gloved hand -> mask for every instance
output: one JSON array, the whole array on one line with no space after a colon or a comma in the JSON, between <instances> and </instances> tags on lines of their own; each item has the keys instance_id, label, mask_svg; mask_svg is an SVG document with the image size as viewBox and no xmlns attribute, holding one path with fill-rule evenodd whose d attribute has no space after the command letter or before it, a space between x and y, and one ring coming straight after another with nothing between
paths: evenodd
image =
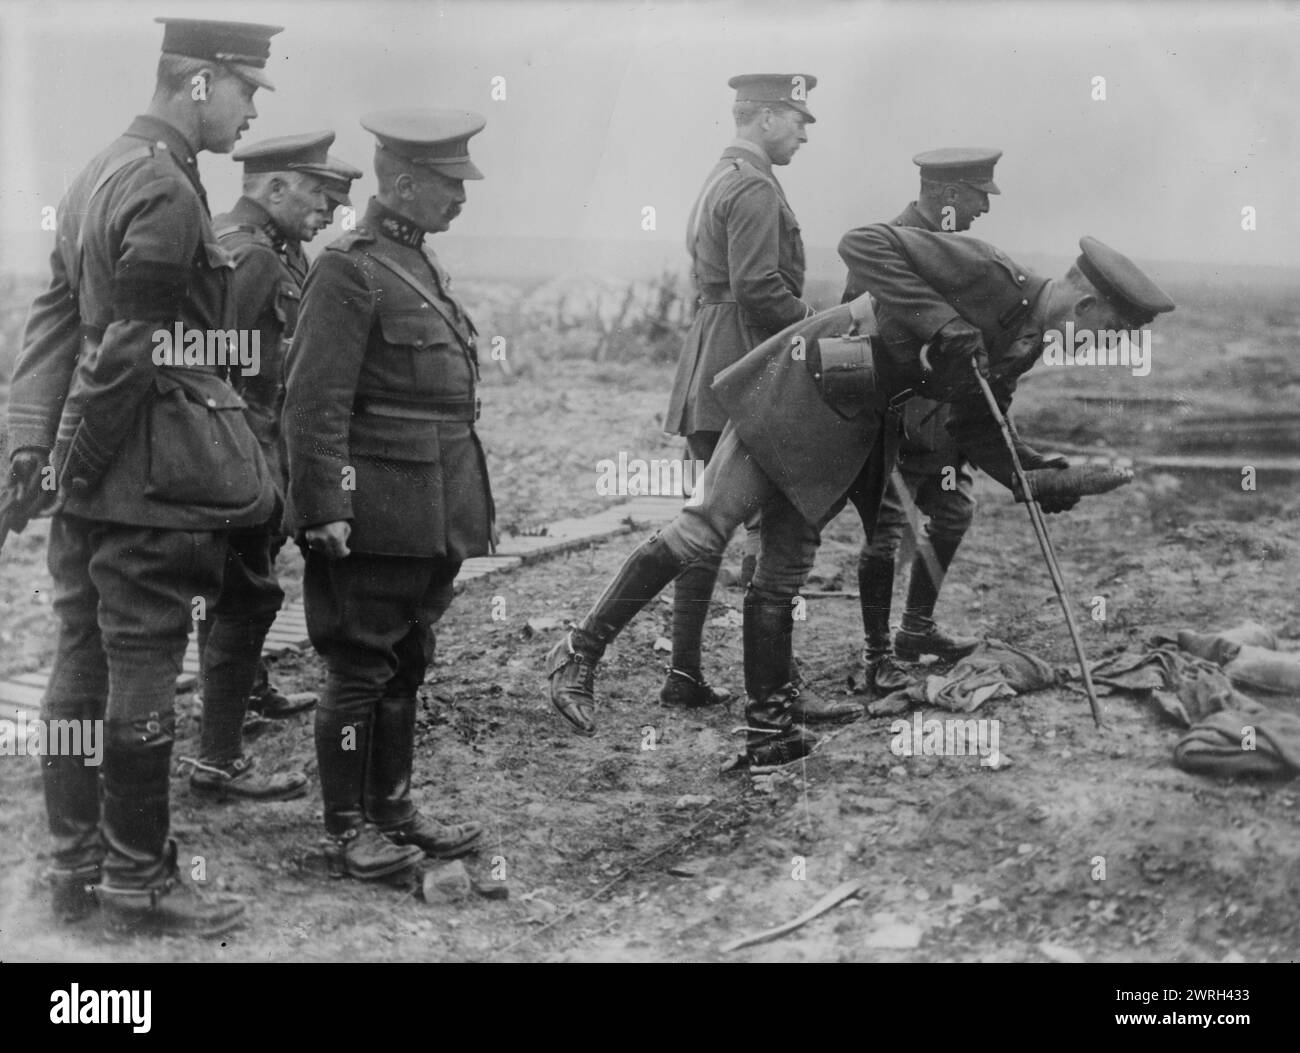
<instances>
[{"instance_id":1,"label":"gloved hand","mask_svg":"<svg viewBox=\"0 0 1300 1053\"><path fill-rule=\"evenodd\" d=\"M1046 468L1057 469L1067 469L1070 465L1069 459L1062 455L1045 455L1025 445L1021 444L1017 452L1023 468L1027 471Z\"/></svg>"},{"instance_id":2,"label":"gloved hand","mask_svg":"<svg viewBox=\"0 0 1300 1053\"><path fill-rule=\"evenodd\" d=\"M922 355L921 364L926 372L918 393L941 402L972 395L980 396L975 370L988 377L989 362L982 335L979 330L960 319L954 319L936 333L926 353Z\"/></svg>"},{"instance_id":3,"label":"gloved hand","mask_svg":"<svg viewBox=\"0 0 1300 1053\"><path fill-rule=\"evenodd\" d=\"M48 453L42 449L31 447L24 447L13 452L11 456L9 475L9 489L29 493L32 489L39 488L39 474L42 467L47 463Z\"/></svg>"},{"instance_id":4,"label":"gloved hand","mask_svg":"<svg viewBox=\"0 0 1300 1053\"><path fill-rule=\"evenodd\" d=\"M937 349L947 368L962 369L973 362L978 372L987 379L990 375L989 360L982 334L979 330L962 319L956 318L942 327L936 335Z\"/></svg>"},{"instance_id":5,"label":"gloved hand","mask_svg":"<svg viewBox=\"0 0 1300 1053\"><path fill-rule=\"evenodd\" d=\"M347 543L350 537L351 529L350 521L342 520L307 528L304 533L307 544L312 551L320 553L332 560L345 558L351 553Z\"/></svg>"},{"instance_id":6,"label":"gloved hand","mask_svg":"<svg viewBox=\"0 0 1300 1053\"><path fill-rule=\"evenodd\" d=\"M10 518L14 531L21 531L30 519L54 503L57 495L54 490L47 490L42 487L42 473L49 460L48 450L36 447L25 447L12 452L7 485L8 492L11 496Z\"/></svg>"},{"instance_id":7,"label":"gloved hand","mask_svg":"<svg viewBox=\"0 0 1300 1053\"><path fill-rule=\"evenodd\" d=\"M1045 514L1055 514L1068 511L1074 508L1080 500L1080 496L1055 496L1038 499L1039 509Z\"/></svg>"}]
</instances>

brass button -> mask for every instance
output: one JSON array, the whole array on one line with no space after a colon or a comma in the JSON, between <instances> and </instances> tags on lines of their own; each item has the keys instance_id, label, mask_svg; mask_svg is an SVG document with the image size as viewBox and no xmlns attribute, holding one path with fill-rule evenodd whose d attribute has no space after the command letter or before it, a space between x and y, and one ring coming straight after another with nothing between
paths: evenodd
<instances>
[{"instance_id":1,"label":"brass button","mask_svg":"<svg viewBox=\"0 0 1300 1053\"><path fill-rule=\"evenodd\" d=\"M1017 276L1017 281L1021 283L1026 282L1026 276L1022 274Z\"/></svg>"},{"instance_id":2,"label":"brass button","mask_svg":"<svg viewBox=\"0 0 1300 1053\"><path fill-rule=\"evenodd\" d=\"M210 397L206 399L206 403L209 408L215 408L217 404L214 398Z\"/></svg>"}]
</instances>

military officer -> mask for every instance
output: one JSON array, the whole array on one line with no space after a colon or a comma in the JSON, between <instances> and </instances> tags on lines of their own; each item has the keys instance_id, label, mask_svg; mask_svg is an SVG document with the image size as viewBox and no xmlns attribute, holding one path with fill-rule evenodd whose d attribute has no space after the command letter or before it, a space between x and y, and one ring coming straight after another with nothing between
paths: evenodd
<instances>
[{"instance_id":1,"label":"military officer","mask_svg":"<svg viewBox=\"0 0 1300 1053\"><path fill-rule=\"evenodd\" d=\"M818 79L810 74L757 74L732 77L728 85L737 91L733 111L737 135L710 173L688 219L687 247L699 304L683 346L665 420L665 431L685 437L688 456L707 465L727 419L710 388L714 377L764 339L813 312L801 299L805 266L804 250L798 224L773 168L787 165L806 138L806 125L816 122L805 101ZM731 692L709 687L701 671L702 634L720 565L720 555L686 571L677 579L674 590L671 663L660 697L665 704L692 707L728 702ZM751 523L751 548L756 552L757 526Z\"/></svg>"},{"instance_id":2,"label":"military officer","mask_svg":"<svg viewBox=\"0 0 1300 1053\"><path fill-rule=\"evenodd\" d=\"M9 413L14 480L44 479L47 457L58 484L48 554L59 626L55 663L42 708L44 719L104 720L106 744L101 774L77 757L46 757L42 763L47 810L55 844L50 879L56 916L75 919L94 907L86 891L96 886L106 925L116 930L216 934L240 922L243 904L206 900L180 879L175 842L169 840L169 778L174 728L174 696L196 598L212 603L220 585L228 531L263 523L275 507L274 487L239 397L226 378L224 338L230 329L230 256L217 243L197 165L198 151L229 153L256 113L252 100L257 87L271 88L264 71L276 26L161 18L165 26L155 92L147 111L82 170L60 204L50 287L33 304L15 374ZM174 333L197 352L189 357L167 346Z\"/></svg>"},{"instance_id":3,"label":"military officer","mask_svg":"<svg viewBox=\"0 0 1300 1053\"><path fill-rule=\"evenodd\" d=\"M328 666L327 685L316 714L316 741L329 860L338 874L366 880L402 872L426 856L449 858L475 849L482 827L474 822L445 825L418 812L410 797L418 688L434 653L434 626L451 603L454 580L463 560L490 552L494 513L483 453L476 434L478 366L474 325L450 289L450 280L424 239L449 228L465 202L464 180L483 177L469 156L468 141L485 126L482 116L462 111L407 109L369 114L360 123L376 136L375 168L379 190L356 229L326 247L310 273L289 358L284 427L291 470L286 521L305 550L304 596L310 638Z\"/></svg>"},{"instance_id":4,"label":"military officer","mask_svg":"<svg viewBox=\"0 0 1300 1053\"><path fill-rule=\"evenodd\" d=\"M902 405L915 394L955 404L950 430L972 460L1005 486L1012 487L1011 460L972 374L973 365L988 371L1000 405L1008 406L1018 377L1041 356L1045 335L1072 321L1076 331L1143 326L1174 305L1129 259L1092 238L1082 239L1079 260L1061 281L1045 281L983 241L882 224L849 232L838 248L851 273L867 290L859 300L811 317L766 341L715 380L714 392L731 418L692 501L674 521L637 548L576 628L557 643L546 659L550 698L557 710L584 735L593 733L594 671L606 647L639 610L686 566L725 547L731 533L756 507L761 509L761 544L755 576L745 601L746 759L750 765L782 764L806 755L816 742L796 721L795 707L802 690L790 680L792 601L812 565L823 526L851 499L865 522L873 522L897 452ZM815 356L794 354L870 315L869 298L875 298L874 393L851 413L826 403L810 366ZM1043 467L1043 459L1021 443L1025 468Z\"/></svg>"},{"instance_id":5,"label":"military officer","mask_svg":"<svg viewBox=\"0 0 1300 1053\"><path fill-rule=\"evenodd\" d=\"M875 524L869 524L859 558L858 579L865 638L862 659L867 689L887 692L907 683L907 674L893 666L890 621L896 557L908 517L896 484L900 478L911 500L928 518L912 563L903 622L896 640L899 657L912 662L928 652L945 659L956 659L974 650L978 640L949 635L935 625L933 615L943 578L972 520L974 511L973 482L966 460L946 430L952 404L914 396L903 409L904 436L900 444L897 475L890 476ZM944 148L919 153L912 160L920 169L920 193L891 224L938 232L966 231L989 207L989 195L1001 193L994 179L994 168L1003 151L986 148ZM850 276L842 301L848 303L866 291Z\"/></svg>"},{"instance_id":6,"label":"military officer","mask_svg":"<svg viewBox=\"0 0 1300 1053\"><path fill-rule=\"evenodd\" d=\"M234 318L240 333L256 334L259 351L248 374L239 369L232 378L248 406L248 416L281 495L288 486L280 439L284 351L292 335L308 265L302 247L326 226L333 208L326 186L336 178L327 156L333 131L279 137L242 147L231 156L244 165L244 192L230 211L213 220L218 239L233 257ZM314 705L312 696L289 699L271 687L261 655L263 643L284 598L273 567L283 539L280 530L281 508L266 523L230 534L222 588L216 607L198 622L202 676L203 713L200 757L186 760L194 767L189 784L201 795L259 800L283 800L305 795L308 781L301 771L263 776L242 749L242 725L249 706L264 716L281 719Z\"/></svg>"},{"instance_id":7,"label":"military officer","mask_svg":"<svg viewBox=\"0 0 1300 1053\"><path fill-rule=\"evenodd\" d=\"M326 197L328 206L327 215L327 224L333 221L336 210L340 207L351 207L350 191L351 183L362 176L361 170L329 154L321 175L322 187Z\"/></svg>"}]
</instances>

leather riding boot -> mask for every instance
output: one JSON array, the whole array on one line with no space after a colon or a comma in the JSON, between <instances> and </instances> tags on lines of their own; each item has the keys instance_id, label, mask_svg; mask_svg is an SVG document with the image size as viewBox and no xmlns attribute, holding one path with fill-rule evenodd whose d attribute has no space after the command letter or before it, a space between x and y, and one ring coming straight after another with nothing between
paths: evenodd
<instances>
[{"instance_id":1,"label":"leather riding boot","mask_svg":"<svg viewBox=\"0 0 1300 1053\"><path fill-rule=\"evenodd\" d=\"M788 603L765 601L751 590L746 596L744 608L744 635L747 696L751 702L778 687L787 689L794 719L801 723L830 723L856 720L864 714L864 708L859 702L823 698L804 684L792 651L793 609Z\"/></svg>"},{"instance_id":2,"label":"leather riding boot","mask_svg":"<svg viewBox=\"0 0 1300 1053\"><path fill-rule=\"evenodd\" d=\"M383 829L403 824L413 817L415 810L410 798L417 705L417 698L413 696L386 696L377 701L370 733L369 760L365 771L363 801L366 819Z\"/></svg>"},{"instance_id":3,"label":"leather riding boot","mask_svg":"<svg viewBox=\"0 0 1300 1053\"><path fill-rule=\"evenodd\" d=\"M99 773L96 767L86 765L83 757L57 753L42 758L42 775L49 825L54 841L53 861L44 876L55 918L61 922L75 922L92 912L97 906L92 889L101 882L105 850L100 829Z\"/></svg>"},{"instance_id":4,"label":"leather riding boot","mask_svg":"<svg viewBox=\"0 0 1300 1053\"><path fill-rule=\"evenodd\" d=\"M372 728L369 765L366 770L364 800L366 817L396 846L415 846L422 854L441 859L455 858L473 850L482 833L482 825L477 823L443 824L418 813L410 798L418 698L411 696L384 696L377 704Z\"/></svg>"},{"instance_id":5,"label":"leather riding boot","mask_svg":"<svg viewBox=\"0 0 1300 1053\"><path fill-rule=\"evenodd\" d=\"M700 681L702 637L718 575L721 559L720 555L684 570L674 582L673 609L671 639L672 647L671 668Z\"/></svg>"},{"instance_id":6,"label":"leather riding boot","mask_svg":"<svg viewBox=\"0 0 1300 1053\"><path fill-rule=\"evenodd\" d=\"M922 551L918 551L913 561L906 605L900 630L895 637L895 649L900 659L907 661L918 661L922 655L932 654L945 661L960 658L972 653L979 644L978 638L950 636L936 627L933 615L944 577L961 543L961 539L928 537L935 558L937 575L932 577Z\"/></svg>"},{"instance_id":7,"label":"leather riding boot","mask_svg":"<svg viewBox=\"0 0 1300 1053\"><path fill-rule=\"evenodd\" d=\"M632 619L682 571L683 565L656 532L632 553L578 626L557 643L547 655L546 668L550 702L564 718L582 735L594 736L596 727L591 715L595 705L594 690L595 667L607 646Z\"/></svg>"},{"instance_id":8,"label":"leather riding boot","mask_svg":"<svg viewBox=\"0 0 1300 1053\"><path fill-rule=\"evenodd\" d=\"M789 605L765 602L750 589L745 596L743 637L745 654L746 718L746 761L749 767L782 765L807 755L816 744L817 739L796 723L793 704L801 692L788 680L791 660L792 611Z\"/></svg>"},{"instance_id":9,"label":"leather riding boot","mask_svg":"<svg viewBox=\"0 0 1300 1053\"><path fill-rule=\"evenodd\" d=\"M895 665L890 637L890 617L895 570L894 557L867 556L860 558L858 572L861 610L865 634L862 661L865 685L869 694L884 695L907 685L910 678Z\"/></svg>"},{"instance_id":10,"label":"leather riding boot","mask_svg":"<svg viewBox=\"0 0 1300 1053\"><path fill-rule=\"evenodd\" d=\"M172 741L171 715L157 715L110 733L104 757L103 831L107 849L103 880L98 892L104 925L109 932L214 936L228 931L241 922L245 908L239 901L206 899L179 877L176 843L169 839L169 782Z\"/></svg>"},{"instance_id":11,"label":"leather riding boot","mask_svg":"<svg viewBox=\"0 0 1300 1053\"><path fill-rule=\"evenodd\" d=\"M365 823L364 796L370 748L372 719L369 715L349 716L337 710L322 707L316 711L314 726L314 735L323 806L323 816L327 834L338 835Z\"/></svg>"},{"instance_id":12,"label":"leather riding boot","mask_svg":"<svg viewBox=\"0 0 1300 1053\"><path fill-rule=\"evenodd\" d=\"M371 757L372 720L370 716L349 716L334 709L321 707L316 712L315 737L326 833L321 846L332 876L372 880L403 872L416 864L423 855L419 848L398 846L384 836L374 824L366 821L365 800L368 767Z\"/></svg>"}]
</instances>

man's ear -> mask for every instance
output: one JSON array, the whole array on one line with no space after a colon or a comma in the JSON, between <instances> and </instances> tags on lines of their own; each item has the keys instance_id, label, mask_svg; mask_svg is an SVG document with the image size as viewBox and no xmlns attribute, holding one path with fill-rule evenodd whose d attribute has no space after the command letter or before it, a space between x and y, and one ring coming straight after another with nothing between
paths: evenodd
<instances>
[{"instance_id":1,"label":"man's ear","mask_svg":"<svg viewBox=\"0 0 1300 1053\"><path fill-rule=\"evenodd\" d=\"M955 184L950 184L943 187L942 194L942 200L944 204L952 205L956 205L960 197L960 187Z\"/></svg>"},{"instance_id":2,"label":"man's ear","mask_svg":"<svg viewBox=\"0 0 1300 1053\"><path fill-rule=\"evenodd\" d=\"M394 191L398 197L404 200L409 200L414 197L415 189L415 181L413 175L408 172L403 172L395 178L393 185Z\"/></svg>"},{"instance_id":3,"label":"man's ear","mask_svg":"<svg viewBox=\"0 0 1300 1053\"><path fill-rule=\"evenodd\" d=\"M191 100L202 103L208 101L212 94L216 83L216 77L214 71L211 67L203 67L191 76L188 93Z\"/></svg>"}]
</instances>

